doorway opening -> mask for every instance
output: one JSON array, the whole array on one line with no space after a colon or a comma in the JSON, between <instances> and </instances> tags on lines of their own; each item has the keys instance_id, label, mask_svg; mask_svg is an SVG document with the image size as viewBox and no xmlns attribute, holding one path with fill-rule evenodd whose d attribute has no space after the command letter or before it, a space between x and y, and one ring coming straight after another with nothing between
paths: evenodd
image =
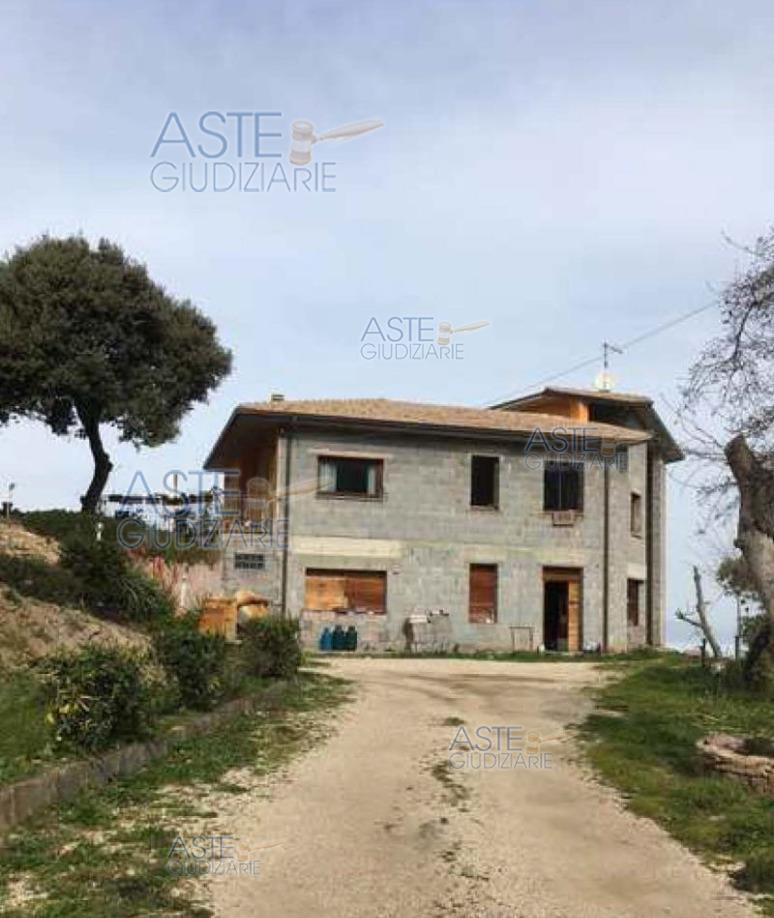
<instances>
[{"instance_id":1,"label":"doorway opening","mask_svg":"<svg viewBox=\"0 0 774 918\"><path fill-rule=\"evenodd\" d=\"M576 652L580 650L581 638L581 592L582 570L578 569L545 567L543 571L544 596L543 641L546 650L569 652Z\"/></svg>"}]
</instances>

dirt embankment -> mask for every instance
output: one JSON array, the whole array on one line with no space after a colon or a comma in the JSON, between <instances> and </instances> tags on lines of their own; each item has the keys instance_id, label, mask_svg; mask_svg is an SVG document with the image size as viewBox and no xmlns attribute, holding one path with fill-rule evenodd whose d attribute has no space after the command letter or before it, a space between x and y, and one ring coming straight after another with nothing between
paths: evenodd
<instances>
[{"instance_id":1,"label":"dirt embankment","mask_svg":"<svg viewBox=\"0 0 774 918\"><path fill-rule=\"evenodd\" d=\"M141 648L147 646L147 638L132 629L99 619L83 610L40 600L23 594L0 579L0 667L17 667L57 650L76 648L90 642L110 643ZM41 561L52 566L59 563L59 546L56 541L29 531L15 521L0 521L0 555Z\"/></svg>"}]
</instances>

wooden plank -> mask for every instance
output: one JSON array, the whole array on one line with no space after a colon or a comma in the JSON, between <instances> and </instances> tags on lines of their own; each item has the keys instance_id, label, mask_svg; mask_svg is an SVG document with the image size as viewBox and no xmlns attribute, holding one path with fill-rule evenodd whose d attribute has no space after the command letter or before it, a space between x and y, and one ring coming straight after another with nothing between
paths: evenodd
<instances>
[{"instance_id":1,"label":"wooden plank","mask_svg":"<svg viewBox=\"0 0 774 918\"><path fill-rule=\"evenodd\" d=\"M346 579L346 591L349 608L358 611L369 611L381 614L385 612L385 574L380 572L351 574Z\"/></svg>"},{"instance_id":2,"label":"wooden plank","mask_svg":"<svg viewBox=\"0 0 774 918\"><path fill-rule=\"evenodd\" d=\"M310 610L325 611L358 611L382 614L386 613L386 574L382 571L363 571L321 570L307 570L305 584L305 608Z\"/></svg>"},{"instance_id":3,"label":"wooden plank","mask_svg":"<svg viewBox=\"0 0 774 918\"><path fill-rule=\"evenodd\" d=\"M573 579L568 581L568 621L567 648L569 652L579 651L580 647L580 638L581 592L579 579Z\"/></svg>"},{"instance_id":4,"label":"wooden plank","mask_svg":"<svg viewBox=\"0 0 774 918\"><path fill-rule=\"evenodd\" d=\"M543 567L543 576L544 582L575 582L580 583L581 579L582 571L576 568Z\"/></svg>"},{"instance_id":5,"label":"wooden plank","mask_svg":"<svg viewBox=\"0 0 774 918\"><path fill-rule=\"evenodd\" d=\"M493 622L497 620L497 566L485 564L471 564L469 579L469 621L482 623Z\"/></svg>"}]
</instances>

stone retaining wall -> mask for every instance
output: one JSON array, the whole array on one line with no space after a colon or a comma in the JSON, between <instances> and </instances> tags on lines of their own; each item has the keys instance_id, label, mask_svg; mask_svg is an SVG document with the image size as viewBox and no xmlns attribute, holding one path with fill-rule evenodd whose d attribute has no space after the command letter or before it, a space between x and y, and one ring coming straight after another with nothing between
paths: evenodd
<instances>
[{"instance_id":1,"label":"stone retaining wall","mask_svg":"<svg viewBox=\"0 0 774 918\"><path fill-rule=\"evenodd\" d=\"M714 734L704 738L697 743L697 747L706 765L713 770L744 784L756 792L768 795L774 795L774 757L746 754L743 750L746 739L725 734Z\"/></svg>"},{"instance_id":2,"label":"stone retaining wall","mask_svg":"<svg viewBox=\"0 0 774 918\"><path fill-rule=\"evenodd\" d=\"M153 760L165 755L178 745L193 737L208 733L237 716L252 711L278 695L286 683L279 681L255 695L230 701L211 712L200 714L186 723L169 728L163 735L148 741L133 743L85 760L80 760L48 770L42 774L15 782L0 789L0 838L12 828L48 806L69 801L85 788L103 785L114 779L130 776Z\"/></svg>"}]
</instances>

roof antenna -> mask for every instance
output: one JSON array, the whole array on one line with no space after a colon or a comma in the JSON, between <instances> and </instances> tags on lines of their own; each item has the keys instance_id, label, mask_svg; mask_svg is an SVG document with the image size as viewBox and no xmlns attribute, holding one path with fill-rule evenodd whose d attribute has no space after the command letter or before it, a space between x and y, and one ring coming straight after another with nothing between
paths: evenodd
<instances>
[{"instance_id":1,"label":"roof antenna","mask_svg":"<svg viewBox=\"0 0 774 918\"><path fill-rule=\"evenodd\" d=\"M594 381L594 386L598 391L607 392L613 390L614 380L609 370L609 357L610 351L621 355L624 350L604 340L603 345L603 369L596 377Z\"/></svg>"}]
</instances>

